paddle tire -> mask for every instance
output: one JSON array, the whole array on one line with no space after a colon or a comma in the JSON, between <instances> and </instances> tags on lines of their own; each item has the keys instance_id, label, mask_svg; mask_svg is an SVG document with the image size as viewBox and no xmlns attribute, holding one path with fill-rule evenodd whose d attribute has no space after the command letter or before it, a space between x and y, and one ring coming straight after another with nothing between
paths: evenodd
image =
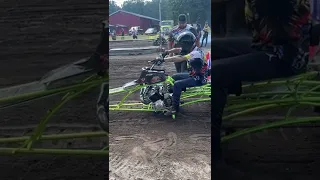
<instances>
[{"instance_id":1,"label":"paddle tire","mask_svg":"<svg viewBox=\"0 0 320 180\"><path fill-rule=\"evenodd\" d=\"M97 113L97 118L100 128L105 131L109 133L109 107L108 109L109 105L109 99L107 99L104 104L98 104L97 106L97 110L96 115Z\"/></svg>"},{"instance_id":2,"label":"paddle tire","mask_svg":"<svg viewBox=\"0 0 320 180\"><path fill-rule=\"evenodd\" d=\"M167 40L164 38L159 39L161 38L156 38L158 39L154 40L153 45L155 46L159 46L160 45L160 41L162 45L163 45L167 44Z\"/></svg>"},{"instance_id":3,"label":"paddle tire","mask_svg":"<svg viewBox=\"0 0 320 180\"><path fill-rule=\"evenodd\" d=\"M97 118L100 128L108 133L109 133L109 84L106 82L102 84L100 88L100 93L98 97L96 108L96 112Z\"/></svg>"}]
</instances>

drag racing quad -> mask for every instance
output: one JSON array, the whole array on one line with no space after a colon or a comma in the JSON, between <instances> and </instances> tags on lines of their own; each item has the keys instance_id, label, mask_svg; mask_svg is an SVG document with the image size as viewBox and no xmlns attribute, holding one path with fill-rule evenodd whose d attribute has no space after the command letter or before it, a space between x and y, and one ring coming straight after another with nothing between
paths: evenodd
<instances>
[{"instance_id":1,"label":"drag racing quad","mask_svg":"<svg viewBox=\"0 0 320 180\"><path fill-rule=\"evenodd\" d=\"M175 119L176 115L171 113L172 99L172 90L175 80L170 76L166 72L163 68L158 68L161 64L158 59L163 59L163 55L161 53L156 60L149 61L149 63L152 63L151 67L146 67L142 68L140 76L137 80L132 81L125 84L121 87L108 90L110 95L124 93L122 100L115 104L110 103L109 110L114 111L138 111L153 112L157 114L161 113L165 115L172 115L172 118ZM203 85L195 87L187 88L182 92L180 100L182 101L180 106L184 106L196 103L205 102L210 102L211 89L210 82ZM134 95L139 96L140 101L136 102L126 102L126 100L130 95Z\"/></svg>"},{"instance_id":2,"label":"drag racing quad","mask_svg":"<svg viewBox=\"0 0 320 180\"><path fill-rule=\"evenodd\" d=\"M164 33L162 33L158 35L157 39L154 40L153 43L154 46L160 46L160 44L163 45L167 44L168 42L165 38L165 37Z\"/></svg>"}]
</instances>

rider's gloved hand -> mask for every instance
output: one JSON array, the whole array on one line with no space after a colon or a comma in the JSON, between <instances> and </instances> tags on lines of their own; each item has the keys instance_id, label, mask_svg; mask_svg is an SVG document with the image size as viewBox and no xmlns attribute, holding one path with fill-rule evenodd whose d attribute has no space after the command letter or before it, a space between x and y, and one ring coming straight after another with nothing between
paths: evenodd
<instances>
[{"instance_id":1,"label":"rider's gloved hand","mask_svg":"<svg viewBox=\"0 0 320 180\"><path fill-rule=\"evenodd\" d=\"M162 58L158 57L156 60L156 64L159 66L164 62L164 58Z\"/></svg>"},{"instance_id":2,"label":"rider's gloved hand","mask_svg":"<svg viewBox=\"0 0 320 180\"><path fill-rule=\"evenodd\" d=\"M162 53L162 57L166 57L166 56L170 54L168 53L170 52L166 51Z\"/></svg>"}]
</instances>

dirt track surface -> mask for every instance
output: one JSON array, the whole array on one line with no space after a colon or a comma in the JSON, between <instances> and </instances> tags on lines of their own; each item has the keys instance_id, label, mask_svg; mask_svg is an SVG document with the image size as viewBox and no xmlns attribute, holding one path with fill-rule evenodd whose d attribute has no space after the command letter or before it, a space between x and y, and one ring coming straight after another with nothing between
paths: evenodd
<instances>
[{"instance_id":1,"label":"dirt track surface","mask_svg":"<svg viewBox=\"0 0 320 180\"><path fill-rule=\"evenodd\" d=\"M210 160L211 155L210 140L210 114L208 105L202 105L201 108L206 107L204 111L200 112L196 112L199 107L184 108L183 112L184 116L179 118L175 121L167 118L156 117L149 113L129 112L110 112L110 129L111 133L110 142L110 177L114 179L200 179L210 179L210 170L211 165ZM233 166L252 175L254 179L273 180L281 180L285 179L296 180L314 180L318 179L320 172L317 170L320 164L320 143L319 139L320 135L319 127L303 128L293 128L275 129L238 138L224 144L224 154L228 162ZM157 54L140 56L120 57L115 56L110 58L110 88L119 87L125 83L133 80L139 76L141 67L148 66L148 61L156 56ZM122 96L114 95L110 97L110 102L118 100ZM265 112L269 116L280 115L279 110L272 113ZM166 65L168 71L174 71L173 65ZM129 100L139 100L137 95ZM117 42L117 46L122 45Z\"/></svg>"},{"instance_id":2,"label":"dirt track surface","mask_svg":"<svg viewBox=\"0 0 320 180\"><path fill-rule=\"evenodd\" d=\"M0 22L0 87L24 83L39 79L48 71L91 55L97 45L99 38L101 22L106 16L107 2L100 0L87 1L77 0L66 0L57 2L52 0L26 1L11 1L1 1L0 13L1 17ZM174 121L158 117L153 117L147 113L112 113L110 127L112 133L111 142L111 173L116 180L127 179L126 171L131 172L135 177L149 180L152 173L161 177L179 177L182 173L191 179L206 179L211 172L207 169L210 164L210 125L208 121L210 114L206 108L203 112L197 113L188 109L185 116ZM255 179L280 180L286 179L295 180L317 180L320 175L318 168L320 164L319 128L297 129L284 129L285 139L279 130L269 131L233 140L226 147L225 155L232 164L242 170L256 174ZM48 180L96 180L107 179L107 158L79 157L44 156L0 156L0 179L9 180L39 179ZM46 133L53 133L89 131L98 131L95 115L96 92L89 93L78 99L67 104L51 121ZM49 107L60 99L53 98L48 100L43 100L30 104L24 104L14 109L1 110L0 115L1 136L13 136L30 134L30 126L36 125ZM135 78L142 66L147 64L150 59L145 57L136 56L128 58L122 58L130 68L125 68L121 59L112 59L110 64L111 80L111 86L115 87ZM64 147L101 148L107 140L103 138L91 140L48 142L44 145L50 147ZM116 47L129 47L129 45L119 44ZM188 174L197 171L194 175ZM37 11L31 10L36 7Z\"/></svg>"},{"instance_id":3,"label":"dirt track surface","mask_svg":"<svg viewBox=\"0 0 320 180\"><path fill-rule=\"evenodd\" d=\"M89 56L93 53L99 41L101 29L101 23L107 16L107 2L103 0L86 1L82 0L37 0L33 1L1 0L0 15L0 87L3 87L25 83L40 79L48 71ZM103 180L107 179L108 163L107 157L95 157L36 155L25 155L23 156L0 156L0 179L7 180L22 180L26 179L43 180ZM95 120L95 107L97 91L87 94L67 104L49 123L49 128L45 130L47 134L79 132L87 131L91 132L100 130ZM0 137L29 135L33 126L37 124L49 108L61 99L53 96L53 98L22 105L15 108L0 110ZM72 140L55 142L51 141L36 145L56 148L84 148L99 149L104 146L108 138L96 138L92 139Z\"/></svg>"},{"instance_id":4,"label":"dirt track surface","mask_svg":"<svg viewBox=\"0 0 320 180\"><path fill-rule=\"evenodd\" d=\"M39 79L42 75L55 68L88 56L94 51L99 41L102 24L101 23L107 16L107 2L103 0L95 0L89 1L79 0L59 0L61 1L49 0L22 1L16 0L1 0L0 15L0 50L1 54L0 59L1 64L0 69L0 87L8 86L16 84L24 83Z\"/></svg>"},{"instance_id":5,"label":"dirt track surface","mask_svg":"<svg viewBox=\"0 0 320 180\"><path fill-rule=\"evenodd\" d=\"M115 48L125 48L140 47L153 46L152 40L129 40L127 41L109 41L109 47L110 49ZM167 45L164 46L167 47Z\"/></svg>"},{"instance_id":6,"label":"dirt track surface","mask_svg":"<svg viewBox=\"0 0 320 180\"><path fill-rule=\"evenodd\" d=\"M129 180L133 179L154 180L158 179L165 180L192 179L207 180L211 179L210 123L210 105L206 104L193 105L194 110L184 111L183 116L179 117L174 121L167 117L155 116L151 113L127 112L110 112L110 165L110 179L120 179ZM151 60L156 57L156 54L145 55L121 57L115 56L110 58L110 88L120 87L125 83L134 80L139 77L141 68L150 65L147 61ZM165 65L167 71L170 75L174 70L174 64L169 63ZM114 95L110 97L110 102L116 101L120 99L123 95ZM139 98L136 93L129 99L137 101ZM196 111L201 107L202 111Z\"/></svg>"}]
</instances>

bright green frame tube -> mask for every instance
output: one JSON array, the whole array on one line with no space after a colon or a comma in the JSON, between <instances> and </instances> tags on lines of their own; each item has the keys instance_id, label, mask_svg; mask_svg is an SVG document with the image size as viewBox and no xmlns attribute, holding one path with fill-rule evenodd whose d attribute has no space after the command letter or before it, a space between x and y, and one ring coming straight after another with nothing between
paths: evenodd
<instances>
[{"instance_id":1,"label":"bright green frame tube","mask_svg":"<svg viewBox=\"0 0 320 180\"><path fill-rule=\"evenodd\" d=\"M309 72L298 76L287 79L277 79L268 81L253 83L248 83L243 86L244 93L240 97L230 96L228 100L228 104L225 110L225 115L223 118L224 121L230 121L242 116L247 116L254 113L281 107L288 107L287 115L283 118L284 120L241 130L227 136L223 137L223 142L233 139L237 137L265 130L271 128L278 128L282 126L300 123L304 123L320 121L320 117L306 117L296 118L290 117L292 111L300 106L320 106L320 81L316 80L318 76L318 72ZM109 110L114 111L131 111L154 112L150 105L145 105L139 102L131 102L125 103L128 97L147 85L137 85L136 87L127 90L120 87L121 88L110 89L110 95L117 94L122 94L126 93L119 103L109 105ZM185 106L196 103L205 102L210 102L209 94L211 96L211 85L209 84L199 87L188 88L186 92L183 92L181 98L185 102L180 106ZM274 91L275 88L286 88L286 90Z\"/></svg>"},{"instance_id":2,"label":"bright green frame tube","mask_svg":"<svg viewBox=\"0 0 320 180\"><path fill-rule=\"evenodd\" d=\"M108 138L108 133L100 131L101 132L87 132L77 133L49 135L43 135L46 125L51 117L61 109L66 103L83 94L99 86L104 82L108 81L108 77L103 78L93 75L80 82L76 84L65 87L49 90L16 96L1 98L0 103L5 104L10 104L10 107L14 107L14 105L27 101L31 99L37 99L49 96L50 95L58 95L65 94L62 98L60 102L53 106L42 119L34 130L31 136L0 138L0 143L24 143L21 147L16 148L4 147L0 147L0 154L40 154L63 155L77 155L100 156L108 157L108 147L104 147L101 149L55 149L37 148L33 148L34 144L40 141L53 140L57 141L67 139L86 138L90 138L103 137ZM0 106L0 110L2 109Z\"/></svg>"}]
</instances>

